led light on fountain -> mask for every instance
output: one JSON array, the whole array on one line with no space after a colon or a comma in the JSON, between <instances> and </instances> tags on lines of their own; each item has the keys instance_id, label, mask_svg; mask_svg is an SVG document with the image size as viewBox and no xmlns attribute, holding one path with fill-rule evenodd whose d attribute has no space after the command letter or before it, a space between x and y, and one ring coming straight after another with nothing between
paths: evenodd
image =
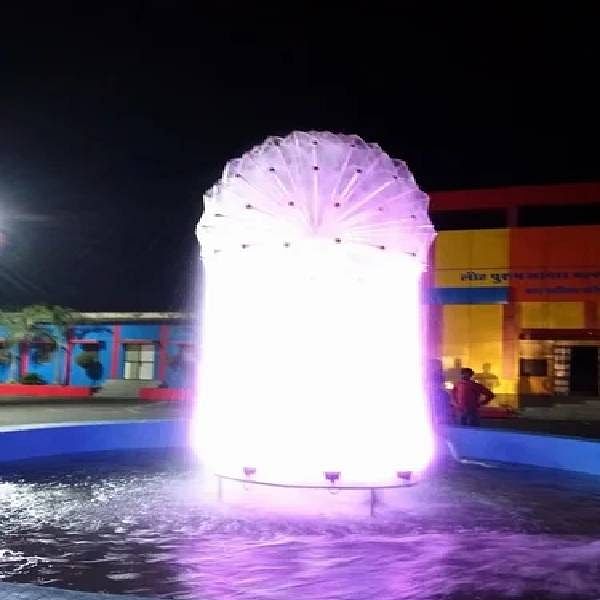
<instances>
[{"instance_id":1,"label":"led light on fountain","mask_svg":"<svg viewBox=\"0 0 600 600\"><path fill-rule=\"evenodd\" d=\"M420 308L420 279L434 232L427 213L428 197L420 191L405 164L358 137L321 132L295 132L283 138L272 138L226 165L221 179L205 196L204 213L197 228L205 274L201 367L199 371L199 396L192 440L204 461L220 476L238 478L252 464L257 482L323 486L323 473L343 473L343 485L369 486L398 484L398 473L417 472L426 467L433 453L433 441L424 397Z\"/></svg>"}]
</instances>

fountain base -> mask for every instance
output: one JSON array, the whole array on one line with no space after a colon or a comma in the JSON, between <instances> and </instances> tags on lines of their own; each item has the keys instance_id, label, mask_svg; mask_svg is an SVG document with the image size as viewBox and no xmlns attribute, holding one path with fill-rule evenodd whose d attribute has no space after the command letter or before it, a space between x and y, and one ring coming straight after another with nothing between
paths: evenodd
<instances>
[{"instance_id":1,"label":"fountain base","mask_svg":"<svg viewBox=\"0 0 600 600\"><path fill-rule=\"evenodd\" d=\"M250 510L269 511L316 516L375 516L379 511L400 505L407 489L417 484L417 477L413 474L403 474L398 484L377 486L371 485L338 485L336 479L332 479L329 485L300 485L265 482L247 478L237 478L215 474L214 491L217 501L233 507Z\"/></svg>"}]
</instances>

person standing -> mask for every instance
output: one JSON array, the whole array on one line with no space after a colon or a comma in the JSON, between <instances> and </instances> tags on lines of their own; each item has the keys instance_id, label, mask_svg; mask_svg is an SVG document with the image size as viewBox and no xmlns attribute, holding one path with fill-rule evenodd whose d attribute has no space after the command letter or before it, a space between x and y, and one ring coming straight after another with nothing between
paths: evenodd
<instances>
[{"instance_id":1,"label":"person standing","mask_svg":"<svg viewBox=\"0 0 600 600\"><path fill-rule=\"evenodd\" d=\"M452 407L452 403L450 395L442 385L439 385L433 392L433 409L434 423L437 425L446 425L454 423L454 416Z\"/></svg>"},{"instance_id":2,"label":"person standing","mask_svg":"<svg viewBox=\"0 0 600 600\"><path fill-rule=\"evenodd\" d=\"M470 426L479 426L480 422L479 411L480 406L487 404L494 398L494 394L488 388L472 380L474 372L471 368L461 368L461 379L455 384L453 392L453 403L458 415L460 424Z\"/></svg>"}]
</instances>

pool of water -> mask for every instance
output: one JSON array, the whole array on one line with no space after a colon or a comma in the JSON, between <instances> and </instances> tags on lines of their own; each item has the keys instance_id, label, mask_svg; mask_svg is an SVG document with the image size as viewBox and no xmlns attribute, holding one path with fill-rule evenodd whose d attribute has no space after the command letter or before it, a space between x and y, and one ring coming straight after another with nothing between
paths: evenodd
<instances>
[{"instance_id":1,"label":"pool of water","mask_svg":"<svg viewBox=\"0 0 600 600\"><path fill-rule=\"evenodd\" d=\"M406 506L373 519L316 519L230 512L208 504L203 498L198 467L184 454L156 452L106 453L5 465L0 469L0 578L5 581L34 583L65 588L177 599L212 600L304 600L499 599L591 599L600 597L600 479L542 470L443 463L421 485L409 489Z\"/></svg>"}]
</instances>

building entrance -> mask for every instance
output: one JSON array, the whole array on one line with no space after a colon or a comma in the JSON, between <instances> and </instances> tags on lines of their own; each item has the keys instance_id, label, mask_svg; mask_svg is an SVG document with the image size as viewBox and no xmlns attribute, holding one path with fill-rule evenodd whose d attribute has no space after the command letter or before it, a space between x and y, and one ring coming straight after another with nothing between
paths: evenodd
<instances>
[{"instance_id":1,"label":"building entrance","mask_svg":"<svg viewBox=\"0 0 600 600\"><path fill-rule=\"evenodd\" d=\"M598 396L598 380L599 376L598 365L598 348L591 346L576 346L571 348L570 373L570 393L575 395L590 396Z\"/></svg>"}]
</instances>

